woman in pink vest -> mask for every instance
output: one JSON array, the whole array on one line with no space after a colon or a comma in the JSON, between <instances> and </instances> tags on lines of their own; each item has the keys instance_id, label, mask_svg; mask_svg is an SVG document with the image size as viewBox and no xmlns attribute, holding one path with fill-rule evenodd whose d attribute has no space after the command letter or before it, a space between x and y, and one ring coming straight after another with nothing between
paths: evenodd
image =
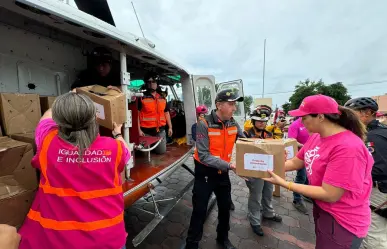
<instances>
[{"instance_id":1,"label":"woman in pink vest","mask_svg":"<svg viewBox=\"0 0 387 249\"><path fill-rule=\"evenodd\" d=\"M305 166L309 183L309 185L288 182L270 171L272 177L266 180L313 199L314 203L313 215L315 223L316 243L316 249L358 249L369 230L371 211L369 207L372 184L371 172L374 161L363 141L365 137L365 128L353 111L338 105L336 101L330 97L322 95L314 95L304 99L298 110L288 112L293 116L302 117L302 121L307 130L313 133L296 156L285 163L285 171L291 171L298 170Z\"/></svg>"},{"instance_id":2,"label":"woman in pink vest","mask_svg":"<svg viewBox=\"0 0 387 249\"><path fill-rule=\"evenodd\" d=\"M117 249L125 248L126 238L125 226L123 218L124 204L120 175L130 157L130 153L127 145L120 134L122 125L115 125L113 132L113 138L99 136L96 120L96 109L92 101L86 96L71 92L57 97L52 108L43 115L36 129L37 154L32 161L32 165L41 171L41 178L38 191L25 221L20 230L21 238L20 249L88 249L96 248Z\"/></svg>"}]
</instances>

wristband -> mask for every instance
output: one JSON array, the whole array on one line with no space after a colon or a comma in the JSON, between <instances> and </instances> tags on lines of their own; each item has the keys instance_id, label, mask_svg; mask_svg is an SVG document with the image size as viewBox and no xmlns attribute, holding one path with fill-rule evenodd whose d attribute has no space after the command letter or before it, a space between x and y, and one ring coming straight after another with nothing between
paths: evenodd
<instances>
[{"instance_id":1,"label":"wristband","mask_svg":"<svg viewBox=\"0 0 387 249\"><path fill-rule=\"evenodd\" d=\"M292 192L291 187L293 184L293 182L289 182L288 185L288 189L290 192L291 190Z\"/></svg>"}]
</instances>

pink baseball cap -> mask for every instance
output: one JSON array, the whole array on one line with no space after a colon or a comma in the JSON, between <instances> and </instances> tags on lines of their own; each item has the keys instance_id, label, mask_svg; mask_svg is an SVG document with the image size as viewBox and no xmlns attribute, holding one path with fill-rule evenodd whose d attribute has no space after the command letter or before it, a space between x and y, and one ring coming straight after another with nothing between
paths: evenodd
<instances>
[{"instance_id":1,"label":"pink baseball cap","mask_svg":"<svg viewBox=\"0 0 387 249\"><path fill-rule=\"evenodd\" d=\"M339 107L338 103L332 98L331 97L319 94L320 95L314 95L304 98L299 108L295 110L289 111L289 115L296 117L300 117L305 116L311 114L340 114Z\"/></svg>"}]
</instances>

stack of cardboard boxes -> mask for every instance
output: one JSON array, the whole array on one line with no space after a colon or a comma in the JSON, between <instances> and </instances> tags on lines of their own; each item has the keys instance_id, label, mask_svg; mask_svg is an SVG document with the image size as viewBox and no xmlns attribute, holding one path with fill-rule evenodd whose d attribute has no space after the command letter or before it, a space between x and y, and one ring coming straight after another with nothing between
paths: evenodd
<instances>
[{"instance_id":1,"label":"stack of cardboard boxes","mask_svg":"<svg viewBox=\"0 0 387 249\"><path fill-rule=\"evenodd\" d=\"M50 103L52 104L54 97L41 97L35 94L26 94L0 93L0 103L1 127L3 130L0 140L0 224L7 224L18 227L22 224L27 213L33 201L38 184L37 173L35 169L31 166L31 161L34 155L35 151L34 131L41 117L41 108L40 103ZM44 108L50 108L49 104Z\"/></svg>"},{"instance_id":2,"label":"stack of cardboard boxes","mask_svg":"<svg viewBox=\"0 0 387 249\"><path fill-rule=\"evenodd\" d=\"M31 161L36 151L35 139L34 137L36 127L41 117L45 111L51 108L56 97L45 97L34 94L0 93L0 203L0 224L8 224L17 227L21 226L30 208L38 186L39 173L31 166ZM98 86L91 86L77 89L79 93L89 96L93 101L97 109L97 120L100 125L110 130L113 130L113 122L120 123L124 123L126 119L125 104L126 106L125 94ZM125 170L122 175L122 179L125 180Z\"/></svg>"}]
</instances>

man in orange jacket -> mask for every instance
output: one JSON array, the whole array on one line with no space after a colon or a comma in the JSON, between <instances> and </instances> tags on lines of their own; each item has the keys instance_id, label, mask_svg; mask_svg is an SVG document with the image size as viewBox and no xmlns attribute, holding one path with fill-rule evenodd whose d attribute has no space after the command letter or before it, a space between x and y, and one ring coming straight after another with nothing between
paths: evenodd
<instances>
[{"instance_id":1,"label":"man in orange jacket","mask_svg":"<svg viewBox=\"0 0 387 249\"><path fill-rule=\"evenodd\" d=\"M139 116L138 120L139 124L139 132L140 136L156 136L161 137L162 140L158 146L153 150L157 154L164 154L166 151L166 125L168 125L168 136L172 136L172 126L171 119L167 102L164 96L162 96L161 90L158 84L159 79L157 75L151 74L147 74L144 79L146 91L139 101L138 104Z\"/></svg>"},{"instance_id":2,"label":"man in orange jacket","mask_svg":"<svg viewBox=\"0 0 387 249\"><path fill-rule=\"evenodd\" d=\"M216 109L198 121L196 133L196 147L194 156L195 170L195 180L192 199L193 209L185 247L187 249L198 249L198 244L202 237L204 223L206 218L207 208L210 196L214 192L216 196L217 200L219 216L218 215L217 242L222 248L231 249L235 248L231 243L228 238L231 198L231 184L228 172L235 169L235 165L230 163L234 144L238 136L244 136L242 131L238 124L233 118L233 114L236 110L236 102L240 102L244 99L236 93L230 90L224 90L219 92L216 98Z\"/></svg>"}]
</instances>

